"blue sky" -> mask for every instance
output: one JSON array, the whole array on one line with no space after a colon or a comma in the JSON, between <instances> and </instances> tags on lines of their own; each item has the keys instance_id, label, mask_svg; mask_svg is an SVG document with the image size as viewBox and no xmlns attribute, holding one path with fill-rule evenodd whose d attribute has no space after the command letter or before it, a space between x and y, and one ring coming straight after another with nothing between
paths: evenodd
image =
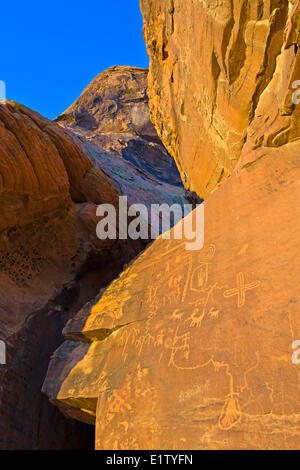
<instances>
[{"instance_id":1,"label":"blue sky","mask_svg":"<svg viewBox=\"0 0 300 470\"><path fill-rule=\"evenodd\" d=\"M97 74L114 65L131 65L147 68L149 63L142 34L142 16L140 12L139 0L53 0L49 2L29 0L14 2L1 2L1 20L0 37L2 48L0 67L0 80L6 81L7 98L22 103L31 108L52 119L59 115L74 101Z\"/></svg>"}]
</instances>

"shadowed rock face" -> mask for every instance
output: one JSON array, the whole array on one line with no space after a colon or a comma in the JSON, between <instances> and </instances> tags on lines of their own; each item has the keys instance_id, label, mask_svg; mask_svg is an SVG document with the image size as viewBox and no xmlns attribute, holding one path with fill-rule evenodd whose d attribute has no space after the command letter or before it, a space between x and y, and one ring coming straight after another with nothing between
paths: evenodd
<instances>
[{"instance_id":1,"label":"shadowed rock face","mask_svg":"<svg viewBox=\"0 0 300 470\"><path fill-rule=\"evenodd\" d=\"M82 292L80 287L85 277L77 278L91 255L103 256L109 247L95 240L95 201L106 200L115 204L119 194L102 172L96 173L102 184L88 195L93 199L86 198L86 178L93 165L73 139L61 128L25 107L12 102L5 101L0 104L0 170L1 174L0 193L1 206L0 225L0 338L5 341L7 349L7 364L0 367L0 445L1 449L64 448L85 448L91 444L90 431L66 419L51 408L40 392L50 355L61 342L61 329L72 313L72 306L86 302L95 287ZM111 279L119 272L116 267ZM123 257L118 253L118 265Z\"/></svg>"},{"instance_id":2,"label":"shadowed rock face","mask_svg":"<svg viewBox=\"0 0 300 470\"><path fill-rule=\"evenodd\" d=\"M162 139L176 159L188 187L202 195L216 189L223 168L228 179L205 200L205 246L196 253L185 249L185 241L159 239L136 260L93 302L87 305L69 322L64 330L66 340L51 361L44 388L47 394L62 407L66 404L84 419L96 415L96 449L300 449L299 367L292 362L292 342L300 339L299 306L300 251L299 232L300 168L299 107L292 104L293 82L300 77L300 55L298 47L299 17L299 2L240 2L209 2L142 1L147 45L151 55L150 94L152 114ZM213 88L216 98L212 107Z\"/></svg>"},{"instance_id":3,"label":"shadowed rock face","mask_svg":"<svg viewBox=\"0 0 300 470\"><path fill-rule=\"evenodd\" d=\"M43 307L51 297L57 294L62 285L74 279L92 250L109 250L116 241L99 241L95 235L96 219L96 204L107 201L117 206L119 193L103 172L94 168L92 163L70 135L58 126L25 107L11 102L0 105L0 118L1 140L0 144L1 188L0 196L3 207L0 218L1 236L0 261L1 291L1 300L4 306L0 318L2 335L13 333L19 323L24 321L27 309Z\"/></svg>"}]
</instances>

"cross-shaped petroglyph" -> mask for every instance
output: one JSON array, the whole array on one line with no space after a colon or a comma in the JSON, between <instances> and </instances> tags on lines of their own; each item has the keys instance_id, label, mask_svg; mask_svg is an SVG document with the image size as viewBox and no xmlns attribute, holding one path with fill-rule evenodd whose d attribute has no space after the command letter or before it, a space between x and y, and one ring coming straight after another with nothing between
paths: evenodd
<instances>
[{"instance_id":1,"label":"cross-shaped petroglyph","mask_svg":"<svg viewBox=\"0 0 300 470\"><path fill-rule=\"evenodd\" d=\"M238 308L244 306L245 302L245 296L246 292L254 289L260 286L260 281L253 282L249 284L245 284L245 281L244 274L241 272L237 274L237 287L232 289L227 290L222 294L226 298L230 298L236 296L238 296Z\"/></svg>"}]
</instances>

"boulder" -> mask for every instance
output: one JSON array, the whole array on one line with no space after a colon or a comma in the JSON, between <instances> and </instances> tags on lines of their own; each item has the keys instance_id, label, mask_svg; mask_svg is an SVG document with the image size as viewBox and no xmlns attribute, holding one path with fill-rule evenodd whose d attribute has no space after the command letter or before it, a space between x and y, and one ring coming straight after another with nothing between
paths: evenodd
<instances>
[{"instance_id":1,"label":"boulder","mask_svg":"<svg viewBox=\"0 0 300 470\"><path fill-rule=\"evenodd\" d=\"M126 66L115 66L99 74L83 92L76 102L60 116L55 120L59 125L77 137L77 142L96 167L104 171L120 193L127 196L129 204L140 203L147 205L165 203L182 205L188 203L179 172L173 159L168 153L159 138L150 118L148 94L148 70Z\"/></svg>"}]
</instances>

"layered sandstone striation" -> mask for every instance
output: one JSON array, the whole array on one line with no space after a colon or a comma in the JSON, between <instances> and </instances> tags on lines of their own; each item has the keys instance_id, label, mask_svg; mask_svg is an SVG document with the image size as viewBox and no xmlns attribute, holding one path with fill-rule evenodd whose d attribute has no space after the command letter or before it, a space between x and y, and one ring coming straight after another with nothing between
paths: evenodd
<instances>
[{"instance_id":1,"label":"layered sandstone striation","mask_svg":"<svg viewBox=\"0 0 300 470\"><path fill-rule=\"evenodd\" d=\"M12 102L8 102L0 105L1 157L1 191L0 196L2 207L0 222L1 234L1 259L0 257L2 299L5 309L1 315L1 335L14 332L17 325L24 320L24 305L41 308L55 291L56 286L72 279L88 255L92 247L102 249L105 242L97 240L93 232L89 233L85 219L89 219L96 226L95 205L105 201L117 205L119 193L103 172L94 168L92 163L70 135L58 126L25 107ZM88 180L90 174L98 184L93 186ZM19 307L13 306L20 301Z\"/></svg>"},{"instance_id":2,"label":"layered sandstone striation","mask_svg":"<svg viewBox=\"0 0 300 470\"><path fill-rule=\"evenodd\" d=\"M270 82L274 73L277 59L285 42L288 47L298 43L296 28L289 39L285 35L289 11L296 4L287 0L254 0L196 1L166 0L159 2L155 0L140 0L144 19L144 34L150 58L149 91L152 119L162 140L176 161L186 187L198 193L200 197L206 197L230 175L238 160L247 136L247 129L253 119L261 95Z\"/></svg>"},{"instance_id":3,"label":"layered sandstone striation","mask_svg":"<svg viewBox=\"0 0 300 470\"><path fill-rule=\"evenodd\" d=\"M86 305L67 325L64 331L66 341L56 352L50 364L44 390L54 403L80 413L83 421L96 422L96 449L300 449L299 365L292 361L292 342L300 339L299 304L300 251L299 232L300 169L299 106L292 102L294 80L300 79L300 52L298 48L300 21L299 1L212 2L142 1L146 39L151 60L150 83L151 112L160 136L176 160L187 186L202 196L213 192L205 201L205 245L201 251L186 251L185 240L157 240L91 303ZM218 188L221 180L230 174L227 180Z\"/></svg>"}]
</instances>

